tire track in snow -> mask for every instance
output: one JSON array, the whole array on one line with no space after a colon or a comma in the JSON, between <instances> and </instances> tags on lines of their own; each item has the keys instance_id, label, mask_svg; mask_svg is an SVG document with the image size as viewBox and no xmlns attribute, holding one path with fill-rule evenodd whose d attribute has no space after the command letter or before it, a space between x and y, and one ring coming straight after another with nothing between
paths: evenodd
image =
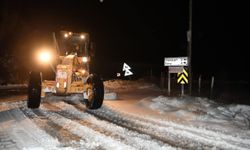
<instances>
[{"instance_id":1,"label":"tire track in snow","mask_svg":"<svg viewBox=\"0 0 250 150\"><path fill-rule=\"evenodd\" d=\"M197 127L180 124L170 121L168 121L160 119L156 119L144 116L139 116L135 114L127 113L126 114L127 116L134 119L152 123L153 124L163 127L172 127L177 130L184 130L191 133L213 140L220 141L222 140L229 143L232 143L239 147L246 148L250 148L250 139L242 138L238 136L236 136L228 135L222 132L217 132L203 128L197 128ZM145 119L146 118L148 119Z\"/></svg>"},{"instance_id":2,"label":"tire track in snow","mask_svg":"<svg viewBox=\"0 0 250 150\"><path fill-rule=\"evenodd\" d=\"M174 147L180 148L187 149L188 147L182 143L177 143L176 140L166 138L166 135L161 133L162 132L155 132L155 130L152 130L147 127L135 122L134 120L130 120L124 117L122 117L116 112L112 114L107 114L107 112L103 112L103 114L99 113L98 114L98 110L103 109L101 108L97 110L88 110L83 104L79 103L74 103L67 101L64 102L67 103L73 106L80 111L85 111L90 114L100 119L108 122L112 122L112 123L127 129L141 134L150 136L150 138L161 142L171 146ZM184 138L183 141L185 140Z\"/></svg>"},{"instance_id":3,"label":"tire track in snow","mask_svg":"<svg viewBox=\"0 0 250 150\"><path fill-rule=\"evenodd\" d=\"M18 147L17 142L12 138L11 137L9 134L3 132L3 131L0 127L0 149L21 149L19 148Z\"/></svg>"},{"instance_id":4,"label":"tire track in snow","mask_svg":"<svg viewBox=\"0 0 250 150\"><path fill-rule=\"evenodd\" d=\"M85 120L85 122L88 122L88 126L89 125L95 130L97 129L105 132L109 132L107 136L110 136L120 140L125 143L134 147L137 149L146 149L150 150L157 149L157 150L162 149L174 149L171 147L163 143L150 138L150 136L144 134L140 134L137 132L132 131L128 129L106 121L97 119L96 117L92 115L82 111L80 111L71 105L64 102L59 102L55 104L54 103L50 103L50 105L52 105L58 109L62 109L63 114L69 114L71 115L69 119L73 118L77 118L81 120ZM86 123L82 124L85 125ZM81 123L81 121L78 122Z\"/></svg>"},{"instance_id":5,"label":"tire track in snow","mask_svg":"<svg viewBox=\"0 0 250 150\"><path fill-rule=\"evenodd\" d=\"M39 128L17 108L16 109L12 109L7 111L1 112L0 113L0 133L4 136L1 136L1 145L4 140L9 140L7 148L5 144L3 149L30 149L34 148L41 149L57 149L60 147L60 143L55 139L49 135Z\"/></svg>"},{"instance_id":6,"label":"tire track in snow","mask_svg":"<svg viewBox=\"0 0 250 150\"><path fill-rule=\"evenodd\" d=\"M170 124L162 126L159 126L158 123L153 122L147 119L142 119L141 120L142 116L136 118L136 119L127 114L121 114L116 111L111 110L105 106L100 109L96 110L88 110L88 112L96 116L105 120L113 121L115 123L128 128L131 128L138 131L149 135L154 137L159 138L163 141L170 141L170 142L182 147L183 148L187 148L196 149L197 147L202 149L207 148L212 149L210 148L229 149L248 149L250 148L246 145L242 145L233 143L230 141L226 141L215 136L209 137L212 135L204 135L201 131L199 135L199 133L195 133L191 132L185 128L177 128L176 129L175 124ZM79 109L83 109L83 106L79 106L79 104L75 107Z\"/></svg>"},{"instance_id":7,"label":"tire track in snow","mask_svg":"<svg viewBox=\"0 0 250 150\"><path fill-rule=\"evenodd\" d=\"M58 139L62 146L63 147L80 147L76 145L77 142L78 144L81 138L75 135L72 135L71 132L68 131L64 129L60 126L54 123L45 116L39 112L39 109L29 109L25 107L20 108L20 110L36 124L39 128L43 130L48 134L57 139Z\"/></svg>"},{"instance_id":8,"label":"tire track in snow","mask_svg":"<svg viewBox=\"0 0 250 150\"><path fill-rule=\"evenodd\" d=\"M204 129L193 128L188 126L183 125L167 121L149 118L144 118L143 116L139 116L135 114L124 113L119 115L123 116L127 116L125 117L130 119L128 120L134 120L139 123L144 124L146 127L147 125L153 128L157 131L164 133L171 133L176 135L176 136L180 135L180 139L182 138L187 139L185 140L190 139L197 143L203 147L203 145L210 147L214 147L222 149L249 149L250 145L249 144L249 139L242 139L228 135L223 134L214 132L212 131L208 131ZM111 114L115 112L115 111L110 109L106 107L103 107L103 109L97 110L100 114L110 113Z\"/></svg>"},{"instance_id":9,"label":"tire track in snow","mask_svg":"<svg viewBox=\"0 0 250 150\"><path fill-rule=\"evenodd\" d=\"M68 119L56 113L48 111L50 110L48 109L42 105L40 111L39 109L40 113L41 113L55 123L62 126L65 129L71 132L71 133L80 137L82 137L82 144L85 148L86 149L122 149L126 150L128 149L133 150L134 148L121 142L112 138L99 133L92 129L82 125L79 123L70 119Z\"/></svg>"},{"instance_id":10,"label":"tire track in snow","mask_svg":"<svg viewBox=\"0 0 250 150\"><path fill-rule=\"evenodd\" d=\"M151 127L159 130L159 132L166 133L173 133L171 134L178 136L179 134L179 138L183 138L191 141L188 143L196 143L199 145L207 147L214 147L224 149L249 149L249 140L241 139L227 135L222 134L223 139L220 137L220 133L218 134L214 132L206 132L206 130L201 130L183 125L171 122L165 121L149 118L145 118L141 116L135 114L131 115L127 114L120 114L124 116L130 120L140 121L137 123L142 123ZM97 110L101 114L109 113L113 114L115 111L110 109L106 107L103 107L103 109ZM163 124L164 122L165 126L159 126L159 123Z\"/></svg>"}]
</instances>

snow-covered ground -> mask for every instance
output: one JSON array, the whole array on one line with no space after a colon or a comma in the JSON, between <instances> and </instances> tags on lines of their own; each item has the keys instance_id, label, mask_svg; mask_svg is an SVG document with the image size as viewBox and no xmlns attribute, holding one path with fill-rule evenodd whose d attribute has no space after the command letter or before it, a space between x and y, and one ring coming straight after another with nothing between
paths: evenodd
<instances>
[{"instance_id":1,"label":"snow-covered ground","mask_svg":"<svg viewBox=\"0 0 250 150\"><path fill-rule=\"evenodd\" d=\"M164 96L164 92L157 89L157 87L142 80L138 81L130 81L114 80L105 82L105 90L106 98L104 102L103 107L97 110L88 110L82 102L82 96L80 95L61 97L52 96L43 100L40 108L32 110L26 107L26 101L11 102L11 100L0 103L0 149L30 149L34 148L41 149L144 149L152 150L157 149L250 149L250 106L235 104L225 105L206 98L194 97L170 97Z\"/></svg>"},{"instance_id":2,"label":"snow-covered ground","mask_svg":"<svg viewBox=\"0 0 250 150\"><path fill-rule=\"evenodd\" d=\"M9 84L5 85L0 85L0 90L3 89L9 89L22 88L27 88L27 84Z\"/></svg>"}]
</instances>

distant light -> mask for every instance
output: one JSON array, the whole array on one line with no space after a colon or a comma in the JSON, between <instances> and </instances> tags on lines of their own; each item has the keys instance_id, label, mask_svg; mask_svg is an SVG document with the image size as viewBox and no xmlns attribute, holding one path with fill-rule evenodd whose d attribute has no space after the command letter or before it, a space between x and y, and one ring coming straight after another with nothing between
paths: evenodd
<instances>
[{"instance_id":1,"label":"distant light","mask_svg":"<svg viewBox=\"0 0 250 150\"><path fill-rule=\"evenodd\" d=\"M104 0L100 0L101 4Z\"/></svg>"},{"instance_id":2,"label":"distant light","mask_svg":"<svg viewBox=\"0 0 250 150\"><path fill-rule=\"evenodd\" d=\"M66 33L64 35L65 38L68 38L69 35Z\"/></svg>"},{"instance_id":3,"label":"distant light","mask_svg":"<svg viewBox=\"0 0 250 150\"><path fill-rule=\"evenodd\" d=\"M119 73L117 73L117 77L120 77L122 75Z\"/></svg>"},{"instance_id":4,"label":"distant light","mask_svg":"<svg viewBox=\"0 0 250 150\"><path fill-rule=\"evenodd\" d=\"M81 39L85 39L85 36L83 35L80 36Z\"/></svg>"},{"instance_id":5,"label":"distant light","mask_svg":"<svg viewBox=\"0 0 250 150\"><path fill-rule=\"evenodd\" d=\"M69 32L69 35L72 35L72 32Z\"/></svg>"},{"instance_id":6,"label":"distant light","mask_svg":"<svg viewBox=\"0 0 250 150\"><path fill-rule=\"evenodd\" d=\"M88 60L88 58L87 57L83 57L82 59L85 64Z\"/></svg>"}]
</instances>

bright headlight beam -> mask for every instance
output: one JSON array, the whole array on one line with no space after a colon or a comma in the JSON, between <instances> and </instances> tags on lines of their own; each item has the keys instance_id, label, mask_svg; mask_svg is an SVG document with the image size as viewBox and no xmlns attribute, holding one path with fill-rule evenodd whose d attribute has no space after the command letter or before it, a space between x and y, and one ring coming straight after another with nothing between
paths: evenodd
<instances>
[{"instance_id":1,"label":"bright headlight beam","mask_svg":"<svg viewBox=\"0 0 250 150\"><path fill-rule=\"evenodd\" d=\"M87 57L83 57L82 60L85 64L88 60L88 58Z\"/></svg>"},{"instance_id":2,"label":"bright headlight beam","mask_svg":"<svg viewBox=\"0 0 250 150\"><path fill-rule=\"evenodd\" d=\"M65 38L68 38L69 35L66 33L64 35Z\"/></svg>"},{"instance_id":3,"label":"bright headlight beam","mask_svg":"<svg viewBox=\"0 0 250 150\"><path fill-rule=\"evenodd\" d=\"M84 35L80 35L81 40L82 39L85 39L85 36Z\"/></svg>"},{"instance_id":4,"label":"bright headlight beam","mask_svg":"<svg viewBox=\"0 0 250 150\"><path fill-rule=\"evenodd\" d=\"M39 60L42 62L49 62L51 59L51 54L47 51L43 51L39 53Z\"/></svg>"}]
</instances>

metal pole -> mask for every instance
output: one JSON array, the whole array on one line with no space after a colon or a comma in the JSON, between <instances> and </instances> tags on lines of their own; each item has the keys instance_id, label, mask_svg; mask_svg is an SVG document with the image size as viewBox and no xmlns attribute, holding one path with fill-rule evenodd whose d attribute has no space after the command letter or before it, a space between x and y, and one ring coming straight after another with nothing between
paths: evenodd
<instances>
[{"instance_id":1,"label":"metal pole","mask_svg":"<svg viewBox=\"0 0 250 150\"><path fill-rule=\"evenodd\" d=\"M210 96L211 99L213 94L214 81L214 76L212 76L211 83Z\"/></svg>"},{"instance_id":2,"label":"metal pole","mask_svg":"<svg viewBox=\"0 0 250 150\"><path fill-rule=\"evenodd\" d=\"M153 74L152 67L150 67L150 79L152 82L153 78Z\"/></svg>"},{"instance_id":3,"label":"metal pole","mask_svg":"<svg viewBox=\"0 0 250 150\"><path fill-rule=\"evenodd\" d=\"M183 98L184 94L184 84L181 84L181 95Z\"/></svg>"},{"instance_id":4,"label":"metal pole","mask_svg":"<svg viewBox=\"0 0 250 150\"><path fill-rule=\"evenodd\" d=\"M170 96L171 89L170 88L171 83L169 82L171 82L170 78L170 74L171 75L169 71L168 72L168 95Z\"/></svg>"},{"instance_id":5,"label":"metal pole","mask_svg":"<svg viewBox=\"0 0 250 150\"><path fill-rule=\"evenodd\" d=\"M191 65L192 61L191 62L192 58L192 0L189 0L189 24L188 39L188 68L189 68L188 70L189 74L188 72L189 78L189 94L191 97L192 91L192 63Z\"/></svg>"},{"instance_id":6,"label":"metal pole","mask_svg":"<svg viewBox=\"0 0 250 150\"><path fill-rule=\"evenodd\" d=\"M162 90L164 87L164 75L162 71L161 73L161 77L160 82Z\"/></svg>"},{"instance_id":7,"label":"metal pole","mask_svg":"<svg viewBox=\"0 0 250 150\"><path fill-rule=\"evenodd\" d=\"M199 76L198 85L198 93L200 96L201 86L201 75Z\"/></svg>"}]
</instances>

